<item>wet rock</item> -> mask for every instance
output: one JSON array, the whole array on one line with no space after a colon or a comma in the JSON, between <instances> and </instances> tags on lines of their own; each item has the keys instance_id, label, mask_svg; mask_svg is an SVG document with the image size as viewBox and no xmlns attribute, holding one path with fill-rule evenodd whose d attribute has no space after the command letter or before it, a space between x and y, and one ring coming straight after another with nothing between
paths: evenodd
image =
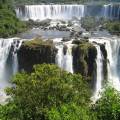
<instances>
[{"instance_id":1,"label":"wet rock","mask_svg":"<svg viewBox=\"0 0 120 120\"><path fill-rule=\"evenodd\" d=\"M66 38L64 37L61 41L65 42L70 41L70 38Z\"/></svg>"},{"instance_id":2,"label":"wet rock","mask_svg":"<svg viewBox=\"0 0 120 120\"><path fill-rule=\"evenodd\" d=\"M41 21L37 20L39 21L34 21L30 19L28 20L30 21L26 22L27 24L30 28L37 27L38 28L42 26L43 30L44 28L49 26L51 21L52 20L48 19Z\"/></svg>"},{"instance_id":3,"label":"wet rock","mask_svg":"<svg viewBox=\"0 0 120 120\"><path fill-rule=\"evenodd\" d=\"M63 50L63 54L66 55L68 47L65 45L64 44Z\"/></svg>"},{"instance_id":4,"label":"wet rock","mask_svg":"<svg viewBox=\"0 0 120 120\"><path fill-rule=\"evenodd\" d=\"M107 80L108 73L107 68L107 62L108 64L107 56L107 52L105 48L105 44L100 44L100 49L103 55L103 72L104 76L103 76L105 81L106 80Z\"/></svg>"},{"instance_id":5,"label":"wet rock","mask_svg":"<svg viewBox=\"0 0 120 120\"><path fill-rule=\"evenodd\" d=\"M88 81L93 89L94 77L96 73L96 63L95 59L96 61L97 52L96 48L90 43L84 42L85 43L78 44L74 46L73 46L72 50L73 60L73 68L75 73L79 73L86 78L89 78L89 81Z\"/></svg>"},{"instance_id":6,"label":"wet rock","mask_svg":"<svg viewBox=\"0 0 120 120\"><path fill-rule=\"evenodd\" d=\"M78 44L76 45L87 43L85 42L89 42L88 39L76 39L72 41L72 44Z\"/></svg>"}]
</instances>

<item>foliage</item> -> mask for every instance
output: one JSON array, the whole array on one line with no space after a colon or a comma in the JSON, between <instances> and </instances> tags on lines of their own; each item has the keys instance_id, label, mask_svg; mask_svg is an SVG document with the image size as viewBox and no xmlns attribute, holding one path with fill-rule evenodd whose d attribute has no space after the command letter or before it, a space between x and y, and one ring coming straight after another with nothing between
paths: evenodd
<instances>
[{"instance_id":1,"label":"foliage","mask_svg":"<svg viewBox=\"0 0 120 120\"><path fill-rule=\"evenodd\" d=\"M110 33L120 35L120 21L114 20L109 20L102 18L96 19L98 18L92 17L83 17L81 20L81 26L88 31L96 30L97 29L101 29L99 30L105 29L109 31Z\"/></svg>"},{"instance_id":2,"label":"foliage","mask_svg":"<svg viewBox=\"0 0 120 120\"><path fill-rule=\"evenodd\" d=\"M105 26L105 27L110 33L120 35L120 21L107 21L104 26Z\"/></svg>"},{"instance_id":3,"label":"foliage","mask_svg":"<svg viewBox=\"0 0 120 120\"><path fill-rule=\"evenodd\" d=\"M80 111L77 112L78 108L79 110L79 106L81 107L86 106L89 102L90 95L89 91L90 91L88 86L87 84L79 74L73 74L73 75L64 71L63 71L56 66L54 65L50 65L45 64L41 65L38 65L34 67L35 71L33 73L29 74L23 72L16 75L12 82L14 85L14 87L6 89L7 93L11 96L9 103L2 107L1 111L3 111L0 115L1 119L5 117L9 120L10 119L12 120L11 117L15 109L16 113L12 116L19 120L38 120L42 119L42 120L46 119L51 116L52 109L53 111L54 109L57 114L59 107L63 112L63 113L60 114L64 114L64 113L63 108L67 109L69 108L73 108L73 111L68 110L68 116L72 115L80 114ZM87 113L83 113L81 110L81 114L86 114L86 118L88 116ZM77 113L74 113L74 108L76 112ZM76 104L75 105L75 106L72 105Z\"/></svg>"},{"instance_id":4,"label":"foliage","mask_svg":"<svg viewBox=\"0 0 120 120\"><path fill-rule=\"evenodd\" d=\"M23 44L23 45L28 47L31 48L37 48L38 46L38 48L42 46L42 45L49 46L53 46L53 41L51 40L45 41L40 37L38 37L30 41L25 41Z\"/></svg>"},{"instance_id":5,"label":"foliage","mask_svg":"<svg viewBox=\"0 0 120 120\"><path fill-rule=\"evenodd\" d=\"M6 0L2 0L0 4L0 37L8 37L14 34L16 34L23 31L24 29L25 31L25 24L16 18L16 16L15 12L12 8L11 3L10 5L10 0L9 2Z\"/></svg>"},{"instance_id":6,"label":"foliage","mask_svg":"<svg viewBox=\"0 0 120 120\"><path fill-rule=\"evenodd\" d=\"M98 26L99 26L105 23L107 21L103 18L98 18L92 17L88 16L90 17L83 17L81 20L81 26L88 31L90 31L95 30L99 28Z\"/></svg>"},{"instance_id":7,"label":"foliage","mask_svg":"<svg viewBox=\"0 0 120 120\"><path fill-rule=\"evenodd\" d=\"M98 120L120 120L120 93L114 89L109 87L107 88L106 88L105 92L103 92L101 99L96 103L95 110L97 114Z\"/></svg>"},{"instance_id":8,"label":"foliage","mask_svg":"<svg viewBox=\"0 0 120 120\"><path fill-rule=\"evenodd\" d=\"M48 119L51 120L96 120L96 119L93 113L90 113L89 108L85 107L81 107L76 105L77 104L71 103L73 104L67 104L60 106L62 107L56 108L52 108L48 113Z\"/></svg>"}]
</instances>

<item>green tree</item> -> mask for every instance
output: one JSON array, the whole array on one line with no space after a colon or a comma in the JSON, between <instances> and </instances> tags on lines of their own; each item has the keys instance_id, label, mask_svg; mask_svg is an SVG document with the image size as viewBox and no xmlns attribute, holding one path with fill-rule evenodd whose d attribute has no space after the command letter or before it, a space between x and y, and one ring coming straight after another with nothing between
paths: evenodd
<instances>
[{"instance_id":1,"label":"green tree","mask_svg":"<svg viewBox=\"0 0 120 120\"><path fill-rule=\"evenodd\" d=\"M103 92L102 96L98 102L97 102L95 106L95 110L97 114L98 120L120 120L120 93L114 89L110 87L109 87L107 88L106 88L105 92Z\"/></svg>"},{"instance_id":2,"label":"green tree","mask_svg":"<svg viewBox=\"0 0 120 120\"><path fill-rule=\"evenodd\" d=\"M21 32L26 30L26 26L24 22L21 22L16 16L14 9L12 5L12 0L0 0L0 37L8 37L13 36L13 35Z\"/></svg>"},{"instance_id":3,"label":"green tree","mask_svg":"<svg viewBox=\"0 0 120 120\"><path fill-rule=\"evenodd\" d=\"M90 111L89 107L85 107L87 106L83 107L79 106L74 103L70 103L72 104L63 104L62 106L55 108L57 107L50 109L52 110L48 111L47 116L48 114L48 119L51 120L96 120L96 118L94 114L90 112Z\"/></svg>"},{"instance_id":4,"label":"green tree","mask_svg":"<svg viewBox=\"0 0 120 120\"><path fill-rule=\"evenodd\" d=\"M114 21L116 20L112 21L107 21L104 26L109 32L113 34L120 35L120 22L118 21Z\"/></svg>"},{"instance_id":5,"label":"green tree","mask_svg":"<svg viewBox=\"0 0 120 120\"><path fill-rule=\"evenodd\" d=\"M86 82L82 77L81 75L68 73L60 69L56 66L54 65L50 65L44 64L42 65L38 65L34 67L34 71L30 74L24 73L20 73L16 75L12 81L12 83L15 85L11 88L7 88L7 93L12 97L7 105L3 106L2 110L5 110L0 114L0 118L2 115L3 119L6 115L8 120L10 119L12 120L11 116L13 113L13 118L19 119L22 120L44 120L48 119L48 114L52 109L56 109L56 113L59 107L62 111L64 106L64 104L66 109L72 108L73 107L74 112L74 108L76 112L74 115L71 111L67 111L70 113L67 115L73 114L73 115L74 117L77 113L78 108L76 106L84 107L89 103L90 94L90 90ZM15 108L17 112L14 115L14 109L12 110L11 108ZM73 103L76 105L71 107L71 103ZM70 107L65 105L70 104ZM63 113L64 115L64 110ZM78 112L79 115L79 110ZM4 113L6 114L1 114Z\"/></svg>"}]
</instances>

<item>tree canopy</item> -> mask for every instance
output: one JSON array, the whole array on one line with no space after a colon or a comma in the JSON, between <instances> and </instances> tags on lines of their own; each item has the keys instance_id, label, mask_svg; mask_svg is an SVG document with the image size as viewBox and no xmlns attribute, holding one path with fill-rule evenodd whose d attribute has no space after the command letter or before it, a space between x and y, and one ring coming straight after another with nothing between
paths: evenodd
<instances>
[{"instance_id":1,"label":"tree canopy","mask_svg":"<svg viewBox=\"0 0 120 120\"><path fill-rule=\"evenodd\" d=\"M0 113L0 117L6 116L4 117L7 119L16 118L22 120L30 120L30 119L34 120L38 120L43 119L41 120L51 119L51 117L54 111L56 115L60 109L61 112L62 110L62 116L66 110L67 112L68 110L69 115L73 114L73 112L75 117L78 113L74 113L74 109L76 112L79 108L79 106L82 107L86 106L89 102L90 94L89 92L90 90L88 85L81 75L73 74L73 75L64 71L60 69L56 66L54 65L50 65L44 64L42 65L37 65L34 67L34 71L30 74L25 73L25 72L17 74L12 81L13 82L11 83L15 85L11 88L7 88L7 94L11 96L11 98L8 104L7 104L2 108L1 108L3 112L2 115ZM82 112L81 110L82 114L87 114L87 110L86 111L85 109L86 113ZM69 108L73 108L73 111L70 111ZM17 114L14 114L14 110L15 112ZM65 111L63 110L66 109Z\"/></svg>"}]
</instances>

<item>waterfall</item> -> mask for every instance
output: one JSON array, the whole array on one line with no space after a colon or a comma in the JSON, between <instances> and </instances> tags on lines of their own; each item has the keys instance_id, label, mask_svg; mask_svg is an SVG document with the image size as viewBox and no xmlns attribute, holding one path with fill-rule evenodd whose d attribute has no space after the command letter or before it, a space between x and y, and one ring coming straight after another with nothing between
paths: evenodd
<instances>
[{"instance_id":1,"label":"waterfall","mask_svg":"<svg viewBox=\"0 0 120 120\"><path fill-rule=\"evenodd\" d=\"M25 9L23 12L23 7L21 8L17 8L16 11L17 16L22 19L25 20L31 19L35 20L39 19L37 20L52 19L63 19L61 20L69 19L73 19L71 18L76 17L80 19L80 18L84 16L84 5L26 5L24 9Z\"/></svg>"},{"instance_id":2,"label":"waterfall","mask_svg":"<svg viewBox=\"0 0 120 120\"><path fill-rule=\"evenodd\" d=\"M63 69L63 55L64 57L63 50L63 45L59 45L55 47L59 50L58 51L56 57L56 63L59 67Z\"/></svg>"},{"instance_id":3,"label":"waterfall","mask_svg":"<svg viewBox=\"0 0 120 120\"><path fill-rule=\"evenodd\" d=\"M103 8L104 17L106 18L113 19L120 19L120 5L118 4L119 5L107 4L109 5L104 5Z\"/></svg>"},{"instance_id":4,"label":"waterfall","mask_svg":"<svg viewBox=\"0 0 120 120\"><path fill-rule=\"evenodd\" d=\"M103 9L104 17L107 18L108 18L108 9L109 5L104 5Z\"/></svg>"},{"instance_id":5,"label":"waterfall","mask_svg":"<svg viewBox=\"0 0 120 120\"><path fill-rule=\"evenodd\" d=\"M98 100L100 97L100 93L102 89L103 73L103 57L102 53L100 49L100 46L98 45L96 45L97 53L97 59L96 60L97 68L96 72L97 72L96 80L96 84L94 93L92 98L94 102L95 101Z\"/></svg>"},{"instance_id":6,"label":"waterfall","mask_svg":"<svg viewBox=\"0 0 120 120\"><path fill-rule=\"evenodd\" d=\"M22 43L22 40L18 41L16 41L18 40L14 41L14 49L12 55L13 53L13 67L12 65L13 69L13 74L15 75L18 71L18 61L17 52L19 49Z\"/></svg>"},{"instance_id":7,"label":"waterfall","mask_svg":"<svg viewBox=\"0 0 120 120\"><path fill-rule=\"evenodd\" d=\"M61 68L71 73L73 73L73 63L72 50L72 45L67 45L67 50L65 56L63 52L64 45L57 45L56 47L58 50L58 52L56 56L56 64Z\"/></svg>"},{"instance_id":8,"label":"waterfall","mask_svg":"<svg viewBox=\"0 0 120 120\"><path fill-rule=\"evenodd\" d=\"M108 19L120 19L120 7L119 3L118 5L111 4L105 5L74 5L76 4L70 5L59 5L55 4L57 5L27 5L20 7L16 8L16 13L18 17L19 18L23 20L27 20L29 19L36 20L53 19L68 20L74 18L74 17L80 19L82 17L87 16L91 16L104 17Z\"/></svg>"},{"instance_id":9,"label":"waterfall","mask_svg":"<svg viewBox=\"0 0 120 120\"><path fill-rule=\"evenodd\" d=\"M5 88L9 86L11 86L11 83L10 85L9 81L12 75L16 73L18 70L17 52L17 51L21 45L22 42L17 40L19 38L12 38L6 39L0 38L0 103L4 103L5 101L8 96L5 94L4 89Z\"/></svg>"},{"instance_id":10,"label":"waterfall","mask_svg":"<svg viewBox=\"0 0 120 120\"><path fill-rule=\"evenodd\" d=\"M120 91L120 75L119 77L120 73L119 68L120 63L119 61L120 47L120 40L117 38L113 38L115 39L109 39L111 40L107 41L105 46L107 51L108 57L108 66L107 64L108 68L108 80L109 84L119 91Z\"/></svg>"},{"instance_id":11,"label":"waterfall","mask_svg":"<svg viewBox=\"0 0 120 120\"><path fill-rule=\"evenodd\" d=\"M7 79L6 76L6 64L7 58L8 58L12 43L13 43L13 39L0 39L0 89L3 85L4 87L7 83L8 84L5 80Z\"/></svg>"},{"instance_id":12,"label":"waterfall","mask_svg":"<svg viewBox=\"0 0 120 120\"><path fill-rule=\"evenodd\" d=\"M71 73L73 73L73 61L72 52L72 48L69 44L67 47L67 51L65 56L64 54L64 63L63 61L64 65L64 69L67 71Z\"/></svg>"},{"instance_id":13,"label":"waterfall","mask_svg":"<svg viewBox=\"0 0 120 120\"><path fill-rule=\"evenodd\" d=\"M108 38L102 37L104 38L94 38L90 39L91 42L95 42L97 43L104 44L105 46L105 48L107 52L107 58L108 60L107 65L108 77L107 84L108 84L113 87L117 90L120 91L120 59L119 61L120 57L120 39L116 37ZM101 69L100 67L99 69Z\"/></svg>"}]
</instances>

